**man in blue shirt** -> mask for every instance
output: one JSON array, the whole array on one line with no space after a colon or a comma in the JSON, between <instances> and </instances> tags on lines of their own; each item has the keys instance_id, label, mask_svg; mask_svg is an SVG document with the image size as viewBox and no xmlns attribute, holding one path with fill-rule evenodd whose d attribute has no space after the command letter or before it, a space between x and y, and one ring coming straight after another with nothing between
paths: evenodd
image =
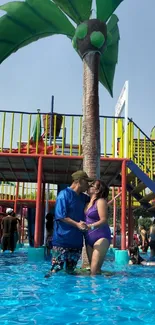
<instances>
[{"instance_id":1,"label":"man in blue shirt","mask_svg":"<svg viewBox=\"0 0 155 325\"><path fill-rule=\"evenodd\" d=\"M56 201L55 212L54 229L53 238L52 265L51 272L53 273L58 271L63 268L65 263L67 273L72 273L74 270L81 255L83 244L83 231L85 231L87 227L84 221L84 210L85 206L89 201L89 196L88 196L82 192L86 192L89 186L89 182L94 181L83 171L78 171L72 174L73 182L71 186L61 191L58 196Z\"/></svg>"}]
</instances>

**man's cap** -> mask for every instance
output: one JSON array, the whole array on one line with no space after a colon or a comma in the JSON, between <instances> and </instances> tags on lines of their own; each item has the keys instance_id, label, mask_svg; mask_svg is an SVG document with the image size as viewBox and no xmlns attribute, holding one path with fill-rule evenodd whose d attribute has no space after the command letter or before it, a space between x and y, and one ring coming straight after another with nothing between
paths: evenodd
<instances>
[{"instance_id":1,"label":"man's cap","mask_svg":"<svg viewBox=\"0 0 155 325\"><path fill-rule=\"evenodd\" d=\"M77 181L78 180L83 179L89 182L93 182L95 180L93 178L89 178L86 172L85 172L81 170L78 171L72 174L72 177L73 181Z\"/></svg>"},{"instance_id":2,"label":"man's cap","mask_svg":"<svg viewBox=\"0 0 155 325\"><path fill-rule=\"evenodd\" d=\"M6 210L6 214L10 215L13 211L13 209L11 208L7 208Z\"/></svg>"}]
</instances>

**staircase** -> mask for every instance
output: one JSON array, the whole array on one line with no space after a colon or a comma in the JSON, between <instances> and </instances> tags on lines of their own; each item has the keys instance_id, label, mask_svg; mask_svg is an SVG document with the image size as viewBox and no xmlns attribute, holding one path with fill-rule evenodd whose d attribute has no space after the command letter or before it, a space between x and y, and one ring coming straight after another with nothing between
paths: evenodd
<instances>
[{"instance_id":1,"label":"staircase","mask_svg":"<svg viewBox=\"0 0 155 325\"><path fill-rule=\"evenodd\" d=\"M127 189L129 193L133 196L150 215L155 216L155 202L152 201L155 200L155 182L153 181L131 160L127 162L127 167L130 171L127 176ZM148 194L144 193L146 188L150 189L150 193Z\"/></svg>"}]
</instances>

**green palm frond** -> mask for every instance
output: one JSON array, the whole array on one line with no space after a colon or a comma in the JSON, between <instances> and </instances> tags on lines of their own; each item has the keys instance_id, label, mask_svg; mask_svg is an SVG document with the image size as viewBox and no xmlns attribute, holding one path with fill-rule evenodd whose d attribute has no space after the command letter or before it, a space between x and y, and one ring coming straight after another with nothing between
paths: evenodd
<instances>
[{"instance_id":1,"label":"green palm frond","mask_svg":"<svg viewBox=\"0 0 155 325\"><path fill-rule=\"evenodd\" d=\"M105 22L109 19L116 9L120 4L120 3L125 0L96 0L97 12L97 18L100 19L100 20Z\"/></svg>"},{"instance_id":2,"label":"green palm frond","mask_svg":"<svg viewBox=\"0 0 155 325\"><path fill-rule=\"evenodd\" d=\"M113 97L113 83L116 65L118 61L118 52L120 36L119 34L118 21L119 21L116 15L112 15L107 25L108 32L111 36L111 41L107 48L101 57L100 62L100 72L99 70L100 76L100 81L103 85L109 92Z\"/></svg>"},{"instance_id":3,"label":"green palm frond","mask_svg":"<svg viewBox=\"0 0 155 325\"><path fill-rule=\"evenodd\" d=\"M64 12L76 23L79 24L85 20L88 20L90 16L91 12L92 2L92 0L53 0L61 9Z\"/></svg>"},{"instance_id":4,"label":"green palm frond","mask_svg":"<svg viewBox=\"0 0 155 325\"><path fill-rule=\"evenodd\" d=\"M75 33L75 29L66 15L68 15L72 20L78 24L85 20L89 19L91 12L92 4L92 0L26 0L22 2L16 1L7 3L7 4L0 6L0 10L7 12L4 16L0 17L0 63L1 63L14 52L23 47L39 39L56 34L60 34L65 35L71 39L72 39ZM113 95L113 80L118 57L119 34L118 23L118 18L113 14L107 24L108 32L110 32L112 39L111 43L108 45L106 50L101 57L100 66L100 81L109 92ZM103 21L107 21L113 12L123 0L96 0L97 8L97 18Z\"/></svg>"},{"instance_id":5,"label":"green palm frond","mask_svg":"<svg viewBox=\"0 0 155 325\"><path fill-rule=\"evenodd\" d=\"M6 14L0 18L0 64L10 55L14 52L28 44L42 38L56 34L60 34L68 36L70 38L72 38L75 32L75 28L74 27L65 15L52 1L48 0L27 0L23 2L17 1L8 3L4 5L0 6L0 10L6 11Z\"/></svg>"}]
</instances>

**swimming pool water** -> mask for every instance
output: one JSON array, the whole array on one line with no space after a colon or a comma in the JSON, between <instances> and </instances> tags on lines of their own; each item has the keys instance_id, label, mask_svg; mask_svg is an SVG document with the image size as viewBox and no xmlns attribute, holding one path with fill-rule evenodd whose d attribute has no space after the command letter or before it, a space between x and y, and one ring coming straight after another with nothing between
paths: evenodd
<instances>
[{"instance_id":1,"label":"swimming pool water","mask_svg":"<svg viewBox=\"0 0 155 325\"><path fill-rule=\"evenodd\" d=\"M113 262L108 259L104 265L104 270L114 272L113 276L109 277L101 276L94 277L86 276L72 276L61 274L53 276L49 279L43 278L50 266L49 262L27 263L27 254L23 249L21 251L13 254L6 253L0 255L0 324L7 325L15 325L19 324L24 325L53 325L57 324L61 325L65 324L70 325L82 325L91 324L100 325L104 324L109 325L139 325L143 324L148 325L155 324L155 267L129 266L123 269L117 268Z\"/></svg>"}]
</instances>

